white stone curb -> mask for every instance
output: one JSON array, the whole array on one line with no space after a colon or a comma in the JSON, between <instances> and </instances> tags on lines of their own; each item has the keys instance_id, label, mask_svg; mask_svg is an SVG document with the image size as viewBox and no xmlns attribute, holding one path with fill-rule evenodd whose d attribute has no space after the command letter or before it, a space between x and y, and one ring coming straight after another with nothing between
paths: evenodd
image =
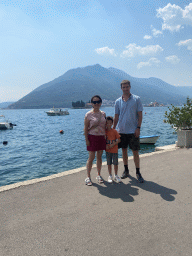
<instances>
[{"instance_id":1,"label":"white stone curb","mask_svg":"<svg viewBox=\"0 0 192 256\"><path fill-rule=\"evenodd\" d=\"M52 179L61 177L77 173L81 171L86 170L86 167L82 167L80 168L79 168L63 172L45 177L39 178L21 182L15 183L13 184L0 187L0 192L1 192L17 188L23 186L25 186L33 184L40 182L47 181ZM140 158L162 153L166 151L173 151L177 149L176 145L174 143L173 145L169 145L161 147L157 147L155 152L143 154L140 155ZM134 158L131 155L128 159L130 160ZM124 160L121 158L119 158L119 162L121 162ZM107 165L107 162L103 162L103 165ZM94 163L93 168L97 166Z\"/></svg>"}]
</instances>

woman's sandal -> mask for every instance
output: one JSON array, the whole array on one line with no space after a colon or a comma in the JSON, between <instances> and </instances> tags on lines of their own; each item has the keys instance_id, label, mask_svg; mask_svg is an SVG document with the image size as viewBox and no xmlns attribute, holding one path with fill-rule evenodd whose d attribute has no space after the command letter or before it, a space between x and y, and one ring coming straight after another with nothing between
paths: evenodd
<instances>
[{"instance_id":1,"label":"woman's sandal","mask_svg":"<svg viewBox=\"0 0 192 256\"><path fill-rule=\"evenodd\" d=\"M101 176L97 176L96 178L98 182L99 183L103 183L104 181L102 177Z\"/></svg>"},{"instance_id":2,"label":"woman's sandal","mask_svg":"<svg viewBox=\"0 0 192 256\"><path fill-rule=\"evenodd\" d=\"M90 178L88 176L85 180L85 184L89 186L92 186L92 183Z\"/></svg>"}]
</instances>

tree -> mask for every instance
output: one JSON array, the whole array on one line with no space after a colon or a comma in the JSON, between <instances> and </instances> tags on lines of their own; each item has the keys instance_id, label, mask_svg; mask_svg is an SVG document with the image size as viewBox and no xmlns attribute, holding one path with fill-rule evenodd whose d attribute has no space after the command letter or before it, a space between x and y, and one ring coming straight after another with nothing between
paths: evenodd
<instances>
[{"instance_id":1,"label":"tree","mask_svg":"<svg viewBox=\"0 0 192 256\"><path fill-rule=\"evenodd\" d=\"M192 100L187 97L186 104L183 105L183 107L176 107L172 105L171 104L172 108L168 107L168 108L170 112L165 111L165 118L167 118L163 121L166 123L169 123L173 128L177 130L184 129L188 130L192 129Z\"/></svg>"}]
</instances>

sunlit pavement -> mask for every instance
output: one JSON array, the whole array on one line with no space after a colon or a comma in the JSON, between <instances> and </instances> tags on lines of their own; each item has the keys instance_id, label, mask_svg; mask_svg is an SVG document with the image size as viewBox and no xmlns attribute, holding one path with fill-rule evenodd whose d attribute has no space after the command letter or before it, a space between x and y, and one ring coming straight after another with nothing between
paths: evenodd
<instances>
[{"instance_id":1,"label":"sunlit pavement","mask_svg":"<svg viewBox=\"0 0 192 256\"><path fill-rule=\"evenodd\" d=\"M191 241L192 233L192 219L191 215L192 209L191 189L192 177L191 173L192 159L192 149L175 149L175 147L170 147L153 153L142 155L141 160L141 172L145 180L143 184L137 183L134 164L132 156L129 160L130 177L125 179L120 184L114 183L110 185L107 181L108 176L106 164L102 169L102 176L105 180L104 184L97 184L96 179L96 171L95 166L91 172L93 185L89 187L84 184L86 176L86 168L78 170L59 177L54 176L46 181L40 180L26 182L19 185L0 187L0 233L1 237L0 250L0 256L25 255L114 255L142 255L146 256L173 255L191 255L192 247ZM123 173L123 164L120 160L119 167L119 174Z\"/></svg>"}]
</instances>

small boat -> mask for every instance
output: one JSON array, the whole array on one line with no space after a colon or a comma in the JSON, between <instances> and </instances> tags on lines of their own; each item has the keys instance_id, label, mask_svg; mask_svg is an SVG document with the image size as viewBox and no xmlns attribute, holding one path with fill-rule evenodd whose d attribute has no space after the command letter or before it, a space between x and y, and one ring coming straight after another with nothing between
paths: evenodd
<instances>
[{"instance_id":1,"label":"small boat","mask_svg":"<svg viewBox=\"0 0 192 256\"><path fill-rule=\"evenodd\" d=\"M12 127L17 125L5 120L5 116L1 115L0 117L3 118L4 118L2 122L0 119L0 130L3 130L12 129L14 128Z\"/></svg>"},{"instance_id":2,"label":"small boat","mask_svg":"<svg viewBox=\"0 0 192 256\"><path fill-rule=\"evenodd\" d=\"M58 116L65 115L69 115L68 109L67 111L66 109L64 110L60 108L53 108L55 107L52 108L48 111L46 112L48 116Z\"/></svg>"},{"instance_id":3,"label":"small boat","mask_svg":"<svg viewBox=\"0 0 192 256\"><path fill-rule=\"evenodd\" d=\"M155 144L157 140L160 136L156 135L152 135L150 136L140 136L140 144Z\"/></svg>"}]
</instances>

